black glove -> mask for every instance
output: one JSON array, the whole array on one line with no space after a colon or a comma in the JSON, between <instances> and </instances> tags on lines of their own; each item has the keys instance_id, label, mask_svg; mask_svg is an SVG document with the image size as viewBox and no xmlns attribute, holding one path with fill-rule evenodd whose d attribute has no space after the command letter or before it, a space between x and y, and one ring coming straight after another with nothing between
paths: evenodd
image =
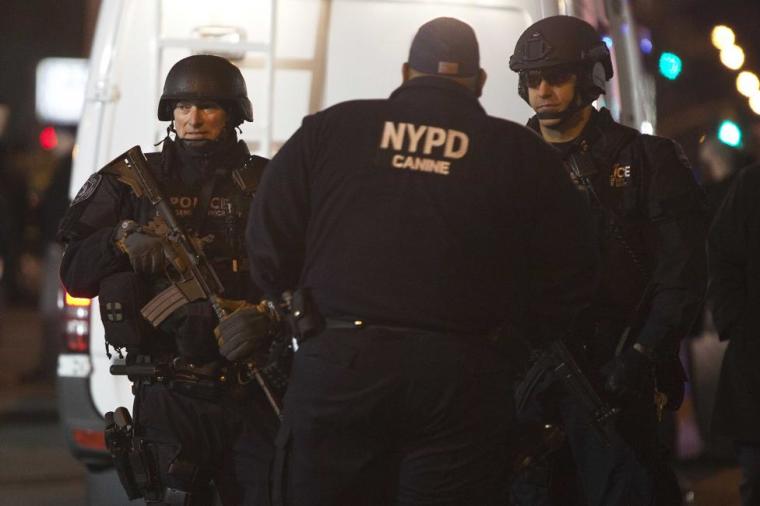
<instances>
[{"instance_id":1,"label":"black glove","mask_svg":"<svg viewBox=\"0 0 760 506\"><path fill-rule=\"evenodd\" d=\"M621 397L645 395L647 391L652 392L652 374L653 370L650 358L633 347L630 347L607 363L601 370L604 377L604 387L606 391L617 397Z\"/></svg>"},{"instance_id":2,"label":"black glove","mask_svg":"<svg viewBox=\"0 0 760 506\"><path fill-rule=\"evenodd\" d=\"M220 355L233 362L252 358L255 363L263 365L266 360L266 356L271 344L276 326L270 313L263 309L261 305L257 306L247 305L238 309L220 322L215 331L219 347Z\"/></svg>"},{"instance_id":3,"label":"black glove","mask_svg":"<svg viewBox=\"0 0 760 506\"><path fill-rule=\"evenodd\" d=\"M117 229L115 235L115 241L118 248L126 253L135 272L154 273L160 272L164 269L166 258L162 239L158 237L150 235L137 231L137 224L128 220L117 225Z\"/></svg>"}]
</instances>

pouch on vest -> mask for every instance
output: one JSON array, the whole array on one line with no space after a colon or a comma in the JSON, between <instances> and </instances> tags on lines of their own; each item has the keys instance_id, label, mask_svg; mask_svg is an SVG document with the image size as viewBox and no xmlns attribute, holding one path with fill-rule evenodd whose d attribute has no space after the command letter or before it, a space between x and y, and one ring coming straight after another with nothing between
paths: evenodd
<instances>
[{"instance_id":1,"label":"pouch on vest","mask_svg":"<svg viewBox=\"0 0 760 506\"><path fill-rule=\"evenodd\" d=\"M141 308L150 300L152 294L146 282L139 276L133 272L120 272L107 277L101 281L99 295L99 304L101 320L104 326L106 343L118 349L126 348L128 352L139 349L143 343L159 338L159 331L153 328L148 321L144 319L140 313Z\"/></svg>"}]
</instances>

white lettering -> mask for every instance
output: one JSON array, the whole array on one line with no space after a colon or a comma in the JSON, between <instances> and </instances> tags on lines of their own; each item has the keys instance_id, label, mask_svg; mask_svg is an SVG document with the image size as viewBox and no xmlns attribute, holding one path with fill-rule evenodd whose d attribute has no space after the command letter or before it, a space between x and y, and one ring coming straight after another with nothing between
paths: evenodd
<instances>
[{"instance_id":1,"label":"white lettering","mask_svg":"<svg viewBox=\"0 0 760 506\"><path fill-rule=\"evenodd\" d=\"M404 131L407 124L402 122L398 125L386 120L381 142L381 148L387 149L391 143L394 150L399 151L403 148L403 141Z\"/></svg>"},{"instance_id":2,"label":"white lettering","mask_svg":"<svg viewBox=\"0 0 760 506\"><path fill-rule=\"evenodd\" d=\"M449 175L450 161L436 160L428 158L410 156L394 155L391 163L395 168L412 170L417 171L433 173L444 175Z\"/></svg>"},{"instance_id":3,"label":"white lettering","mask_svg":"<svg viewBox=\"0 0 760 506\"><path fill-rule=\"evenodd\" d=\"M469 145L469 138L465 133L455 130L450 130L449 129L444 153L444 157L454 159L458 159L463 157L467 153ZM458 149L454 147L457 140L459 141Z\"/></svg>"},{"instance_id":4,"label":"white lettering","mask_svg":"<svg viewBox=\"0 0 760 506\"><path fill-rule=\"evenodd\" d=\"M407 127L407 131L409 136L409 141L408 151L413 153L417 151L418 145L421 138L424 133L428 127L424 125L417 127L414 124L406 123Z\"/></svg>"},{"instance_id":5,"label":"white lettering","mask_svg":"<svg viewBox=\"0 0 760 506\"><path fill-rule=\"evenodd\" d=\"M436 147L444 145L447 136L446 134L446 130L436 127L428 127L425 141L424 150L423 149L424 154L431 154L433 147Z\"/></svg>"}]
</instances>

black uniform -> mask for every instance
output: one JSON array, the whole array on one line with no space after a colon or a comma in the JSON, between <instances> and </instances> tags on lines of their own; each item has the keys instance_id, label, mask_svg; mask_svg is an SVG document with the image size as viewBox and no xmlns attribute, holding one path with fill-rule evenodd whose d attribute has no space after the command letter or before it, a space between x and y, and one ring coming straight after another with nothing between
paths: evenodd
<instances>
[{"instance_id":1,"label":"black uniform","mask_svg":"<svg viewBox=\"0 0 760 506\"><path fill-rule=\"evenodd\" d=\"M760 340L757 333L760 328L760 315L757 309L760 303L760 208L757 197L760 191L760 165L753 165L739 172L720 207L710 230L708 249L710 264L710 281L709 296L716 328L721 339L729 342L723 361L712 423L712 431L732 438L736 442L739 461L743 468L742 499L745 505L760 504L760 367Z\"/></svg>"},{"instance_id":2,"label":"black uniform","mask_svg":"<svg viewBox=\"0 0 760 506\"><path fill-rule=\"evenodd\" d=\"M554 145L561 153L568 171L592 204L598 224L598 245L602 260L600 284L576 342L569 343L595 383L602 384L600 370L612 360L626 328L631 327L628 340L623 343L623 350L637 342L654 351L655 383L642 382L639 396L633 396L623 401L623 411L617 422L617 429L625 441L613 441L611 448L604 448L585 422L578 405L560 389L554 393L588 505L670 505L680 503L680 495L672 473L668 470L656 435L657 413L652 399L655 387L668 396L668 408L676 409L682 400L685 377L678 358L679 340L686 335L700 309L704 291L705 271L703 198L679 146L667 139L645 135L614 122L607 110L595 111L581 135L570 143ZM534 117L528 125L538 131L538 120Z\"/></svg>"},{"instance_id":3,"label":"black uniform","mask_svg":"<svg viewBox=\"0 0 760 506\"><path fill-rule=\"evenodd\" d=\"M504 504L507 435L513 419L507 362L484 337L504 322L525 326L537 340L561 334L592 293L596 255L587 208L563 171L559 159L536 135L521 126L486 115L475 96L461 85L436 77L420 77L406 82L386 100L349 101L309 117L269 164L252 207L247 236L254 280L271 296L294 287L307 287L327 323L325 331L303 342L295 358L278 444L277 465L287 467L288 499L296 504Z\"/></svg>"},{"instance_id":4,"label":"black uniform","mask_svg":"<svg viewBox=\"0 0 760 506\"><path fill-rule=\"evenodd\" d=\"M162 487L193 492L197 504L205 504L209 479L213 480L225 504L266 504L268 492L268 467L271 456L276 420L259 391L236 392L231 386L208 385L214 393L206 395L197 385L185 384L167 377L165 382L154 379L136 381L134 389L135 403L136 435L148 441L156 458ZM181 224L208 240L204 250L224 285L226 298L257 300L259 295L243 266L242 241L244 218L235 223L236 215L245 216L251 199L232 180L231 171L242 167L251 157L244 143L231 141L212 155L196 155L167 138L162 153L146 155ZM98 296L102 282L117 273L131 271L129 259L114 246L115 225L128 218L140 224L147 224L157 213L146 198L136 198L129 188L111 175L94 174L70 207L61 225L60 237L66 244L61 270L61 278L68 291L76 296L93 297ZM147 360L154 364L168 364L180 356L185 362L214 368L222 363L213 334L217 321L207 301L199 301L182 307L163 324L161 335L130 350L126 363ZM207 204L206 210L195 213L195 208ZM233 267L233 259L239 259L240 270ZM161 285L154 279L145 279L148 284Z\"/></svg>"}]
</instances>

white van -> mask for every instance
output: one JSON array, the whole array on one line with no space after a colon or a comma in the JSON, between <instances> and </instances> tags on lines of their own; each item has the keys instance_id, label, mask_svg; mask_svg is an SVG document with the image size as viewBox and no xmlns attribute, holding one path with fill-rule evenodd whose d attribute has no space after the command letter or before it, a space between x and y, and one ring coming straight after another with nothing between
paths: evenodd
<instances>
[{"instance_id":1,"label":"white van","mask_svg":"<svg viewBox=\"0 0 760 506\"><path fill-rule=\"evenodd\" d=\"M603 0L226 0L217 3L204 0L102 0L92 51L85 106L77 137L70 194L74 195L90 174L136 143L147 152L166 135L166 124L157 121L156 110L165 76L175 61L194 53L213 53L227 57L242 70L254 110L254 124L244 124L242 135L253 153L270 157L298 127L303 116L348 99L386 97L399 85L411 38L422 23L439 16L454 16L472 25L480 41L482 65L489 75L481 101L489 114L524 123L532 112L517 95L517 76L508 69L507 61L521 32L536 20L556 13L580 16L611 35L616 75L606 99L606 104L621 121L637 128L646 123L653 124L651 103L640 68L636 32L626 1L616 3L616 12L605 13ZM95 471L109 468L110 460L103 442L103 414L119 405L132 406L132 397L127 379L109 375L111 360L106 356L102 326L95 302L66 296L65 348L58 360L58 398L61 420L74 455ZM96 474L91 474L91 504L125 503L114 495L121 492L117 484L101 497Z\"/></svg>"}]
</instances>

